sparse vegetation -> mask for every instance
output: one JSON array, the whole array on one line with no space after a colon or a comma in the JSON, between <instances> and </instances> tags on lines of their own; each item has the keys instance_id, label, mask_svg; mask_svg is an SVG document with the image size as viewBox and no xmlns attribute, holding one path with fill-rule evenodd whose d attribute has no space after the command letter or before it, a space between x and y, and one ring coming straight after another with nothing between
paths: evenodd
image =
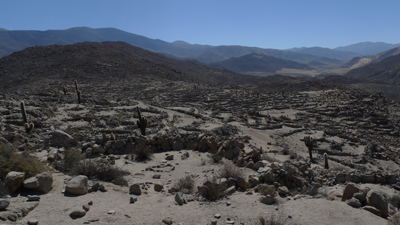
<instances>
[{"instance_id":1,"label":"sparse vegetation","mask_svg":"<svg viewBox=\"0 0 400 225\"><path fill-rule=\"evenodd\" d=\"M294 222L289 220L289 218L285 218L285 216L284 215L280 215L278 216L274 214L272 214L267 220L265 217L259 216L257 220L256 218L256 221L251 223L251 224L256 225L298 225L298 224Z\"/></svg>"},{"instance_id":2,"label":"sparse vegetation","mask_svg":"<svg viewBox=\"0 0 400 225\"><path fill-rule=\"evenodd\" d=\"M175 188L179 190L183 193L188 194L192 192L194 188L195 184L195 182L194 178L190 175L186 175L185 177L180 178L174 186L174 188Z\"/></svg>"},{"instance_id":3,"label":"sparse vegetation","mask_svg":"<svg viewBox=\"0 0 400 225\"><path fill-rule=\"evenodd\" d=\"M128 184L126 180L125 180L123 176L131 174L129 172L121 169L106 162L97 161L93 159L84 159L78 163L72 172L72 174L77 175L86 175L90 179L96 179L104 181L109 182L122 186L127 186Z\"/></svg>"},{"instance_id":4,"label":"sparse vegetation","mask_svg":"<svg viewBox=\"0 0 400 225\"><path fill-rule=\"evenodd\" d=\"M209 201L215 201L222 197L222 192L224 191L223 187L219 184L217 183L217 179L214 175L211 179L208 179L200 190L200 195L204 198Z\"/></svg>"},{"instance_id":5,"label":"sparse vegetation","mask_svg":"<svg viewBox=\"0 0 400 225\"><path fill-rule=\"evenodd\" d=\"M398 213L396 213L396 214L389 218L388 221L388 225L400 225L400 214Z\"/></svg>"},{"instance_id":6,"label":"sparse vegetation","mask_svg":"<svg viewBox=\"0 0 400 225\"><path fill-rule=\"evenodd\" d=\"M139 120L138 118L137 123L137 125L140 130L142 135L146 135L147 120L146 117L142 116L141 113L140 109L137 105L137 111Z\"/></svg>"},{"instance_id":7,"label":"sparse vegetation","mask_svg":"<svg viewBox=\"0 0 400 225\"><path fill-rule=\"evenodd\" d=\"M153 151L148 147L145 146L141 148L135 148L133 152L132 151L132 155L136 161L147 161L152 159L153 157Z\"/></svg>"},{"instance_id":8,"label":"sparse vegetation","mask_svg":"<svg viewBox=\"0 0 400 225\"><path fill-rule=\"evenodd\" d=\"M31 155L26 151L22 153L16 152L10 148L4 147L6 146L1 146L0 149L0 179L4 179L7 174L12 171L25 172L25 177L31 177L39 173L47 171L46 164L36 157Z\"/></svg>"},{"instance_id":9,"label":"sparse vegetation","mask_svg":"<svg viewBox=\"0 0 400 225\"><path fill-rule=\"evenodd\" d=\"M244 175L241 169L235 165L230 161L226 160L224 160L223 163L223 165L220 170L219 169L218 175L220 178L224 178L228 179L231 178L238 179L236 178L242 177L242 179Z\"/></svg>"},{"instance_id":10,"label":"sparse vegetation","mask_svg":"<svg viewBox=\"0 0 400 225\"><path fill-rule=\"evenodd\" d=\"M81 151L74 147L72 147L65 150L63 159L56 161L55 166L56 169L63 172L69 172L73 171L80 161L85 158L84 155L81 154Z\"/></svg>"},{"instance_id":11,"label":"sparse vegetation","mask_svg":"<svg viewBox=\"0 0 400 225\"><path fill-rule=\"evenodd\" d=\"M308 149L310 159L312 162L313 158L312 154L314 143L312 137L308 136L305 136L304 138L304 142L306 146Z\"/></svg>"}]
</instances>

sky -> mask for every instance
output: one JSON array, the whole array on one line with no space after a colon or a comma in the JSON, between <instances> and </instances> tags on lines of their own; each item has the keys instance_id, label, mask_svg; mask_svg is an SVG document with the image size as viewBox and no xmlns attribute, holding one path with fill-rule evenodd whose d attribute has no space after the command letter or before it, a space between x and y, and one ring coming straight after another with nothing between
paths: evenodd
<instances>
[{"instance_id":1,"label":"sky","mask_svg":"<svg viewBox=\"0 0 400 225\"><path fill-rule=\"evenodd\" d=\"M0 27L9 30L59 30L84 26L92 28L101 28L112 27L154 39L159 39L169 42L180 40L193 44L222 45L239 45L265 48L284 49L296 47L312 47L317 46L331 48L353 44L366 41L377 42L384 42L393 44L400 43L400 0L394 0L221 0L0 0Z\"/></svg>"}]
</instances>

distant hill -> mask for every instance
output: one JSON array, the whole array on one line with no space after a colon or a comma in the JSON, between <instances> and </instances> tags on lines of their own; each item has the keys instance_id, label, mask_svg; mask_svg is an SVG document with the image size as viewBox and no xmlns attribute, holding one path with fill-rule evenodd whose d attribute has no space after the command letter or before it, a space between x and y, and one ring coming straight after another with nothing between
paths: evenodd
<instances>
[{"instance_id":1,"label":"distant hill","mask_svg":"<svg viewBox=\"0 0 400 225\"><path fill-rule=\"evenodd\" d=\"M376 63L381 61L391 56L397 55L400 54L400 47L397 47L384 52L382 52L376 55L367 57L356 57L351 60L347 63L341 66L341 68L345 68L354 69L373 63Z\"/></svg>"},{"instance_id":2,"label":"distant hill","mask_svg":"<svg viewBox=\"0 0 400 225\"><path fill-rule=\"evenodd\" d=\"M231 58L227 60L211 64L209 64L219 68L228 70L244 74L256 75L263 74L273 73L280 70L284 68L306 70L312 70L314 69L304 64L302 64L292 61L280 59L272 56L267 56L265 55L252 53L244 56Z\"/></svg>"},{"instance_id":3,"label":"distant hill","mask_svg":"<svg viewBox=\"0 0 400 225\"><path fill-rule=\"evenodd\" d=\"M396 44L390 44L382 42L360 42L362 43L358 43L346 46L338 47L333 50L347 51L354 52L360 54L360 56L371 56L388 50L393 48L400 47L400 43Z\"/></svg>"},{"instance_id":4,"label":"distant hill","mask_svg":"<svg viewBox=\"0 0 400 225\"><path fill-rule=\"evenodd\" d=\"M20 86L40 88L52 81L70 81L74 79L83 80L89 82L115 82L120 81L127 82L131 82L132 78L140 78L146 80L159 80L163 82L173 81L202 82L214 84L220 83L229 84L236 84L255 83L258 78L233 73L229 71L225 71L196 62L182 61L177 60L133 46L123 42L105 42L101 43L87 42L70 45L58 45L31 47L2 58L0 60L0 91L8 89L16 90Z\"/></svg>"},{"instance_id":5,"label":"distant hill","mask_svg":"<svg viewBox=\"0 0 400 225\"><path fill-rule=\"evenodd\" d=\"M113 28L106 28L94 29L86 27L77 27L64 30L33 31L25 30L20 31L0 30L0 57L2 57L31 46L44 46L56 44L63 45L67 45L84 42L122 41L141 48L166 55L169 57L181 60L196 60L205 63L210 63L222 61L234 57L238 57L253 53L262 54L272 56L286 60L290 60L302 63L308 63L318 58L317 56L274 49L265 49L253 47L239 46L215 46L191 44L181 41L176 41L171 43L156 39L152 39Z\"/></svg>"},{"instance_id":6,"label":"distant hill","mask_svg":"<svg viewBox=\"0 0 400 225\"><path fill-rule=\"evenodd\" d=\"M361 79L374 82L381 83L396 84L400 84L400 53L386 58L380 61L375 63L371 63L365 66L358 68L352 70L345 74L345 77L352 78Z\"/></svg>"},{"instance_id":7,"label":"distant hill","mask_svg":"<svg viewBox=\"0 0 400 225\"><path fill-rule=\"evenodd\" d=\"M304 47L300 48L296 48L288 49L290 51L305 54L313 55L321 57L336 59L350 59L357 56L360 56L360 54L355 52L338 50L326 48L318 47L311 47L309 48Z\"/></svg>"}]
</instances>

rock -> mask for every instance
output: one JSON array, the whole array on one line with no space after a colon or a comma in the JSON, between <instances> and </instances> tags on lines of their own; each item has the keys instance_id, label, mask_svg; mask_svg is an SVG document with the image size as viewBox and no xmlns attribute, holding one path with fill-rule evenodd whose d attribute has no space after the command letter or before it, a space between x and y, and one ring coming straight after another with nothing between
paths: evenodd
<instances>
[{"instance_id":1,"label":"rock","mask_svg":"<svg viewBox=\"0 0 400 225\"><path fill-rule=\"evenodd\" d=\"M367 204L376 208L379 210L380 210L382 217L386 218L388 217L389 209L388 199L383 192L377 190L373 190L373 189L368 192L366 197L367 201Z\"/></svg>"},{"instance_id":2,"label":"rock","mask_svg":"<svg viewBox=\"0 0 400 225\"><path fill-rule=\"evenodd\" d=\"M177 192L175 195L175 201L176 201L178 205L182 205L187 203L186 198L185 200L184 196L182 192Z\"/></svg>"},{"instance_id":3,"label":"rock","mask_svg":"<svg viewBox=\"0 0 400 225\"><path fill-rule=\"evenodd\" d=\"M24 172L20 172L12 171L8 173L7 174L4 181L5 185L8 189L10 193L13 193L19 189L22 185L24 180L25 174Z\"/></svg>"},{"instance_id":4,"label":"rock","mask_svg":"<svg viewBox=\"0 0 400 225\"><path fill-rule=\"evenodd\" d=\"M73 147L77 145L77 141L70 135L64 132L59 130L55 130L51 138L51 146L56 147L63 147L68 148Z\"/></svg>"},{"instance_id":5,"label":"rock","mask_svg":"<svg viewBox=\"0 0 400 225\"><path fill-rule=\"evenodd\" d=\"M364 174L360 176L361 178L361 182L364 183L375 183L376 177L375 179L375 175L365 174Z\"/></svg>"},{"instance_id":6,"label":"rock","mask_svg":"<svg viewBox=\"0 0 400 225\"><path fill-rule=\"evenodd\" d=\"M346 200L346 203L350 206L354 207L355 208L360 208L361 206L361 204L359 200L355 198L351 198L351 199Z\"/></svg>"},{"instance_id":7,"label":"rock","mask_svg":"<svg viewBox=\"0 0 400 225\"><path fill-rule=\"evenodd\" d=\"M170 161L174 159L174 155L169 155L167 156L166 156L165 160L169 160Z\"/></svg>"},{"instance_id":8,"label":"rock","mask_svg":"<svg viewBox=\"0 0 400 225\"><path fill-rule=\"evenodd\" d=\"M154 184L154 190L157 192L161 192L163 188L163 185L161 184Z\"/></svg>"},{"instance_id":9,"label":"rock","mask_svg":"<svg viewBox=\"0 0 400 225\"><path fill-rule=\"evenodd\" d=\"M86 211L82 209L75 209L69 214L71 218L72 217L82 217L86 215Z\"/></svg>"},{"instance_id":10,"label":"rock","mask_svg":"<svg viewBox=\"0 0 400 225\"><path fill-rule=\"evenodd\" d=\"M171 218L165 218L161 221L165 224L170 225L174 224L173 223L173 222Z\"/></svg>"},{"instance_id":11,"label":"rock","mask_svg":"<svg viewBox=\"0 0 400 225\"><path fill-rule=\"evenodd\" d=\"M109 210L107 213L111 215L115 215L116 211L114 210Z\"/></svg>"},{"instance_id":12,"label":"rock","mask_svg":"<svg viewBox=\"0 0 400 225\"><path fill-rule=\"evenodd\" d=\"M166 152L164 151L170 151L170 147L169 142L167 139L165 139L161 146L162 151Z\"/></svg>"},{"instance_id":13,"label":"rock","mask_svg":"<svg viewBox=\"0 0 400 225\"><path fill-rule=\"evenodd\" d=\"M214 218L220 219L218 218L221 218L221 214L216 214L215 213Z\"/></svg>"},{"instance_id":14,"label":"rock","mask_svg":"<svg viewBox=\"0 0 400 225\"><path fill-rule=\"evenodd\" d=\"M354 183L350 183L348 184L347 184L343 192L342 199L340 200L344 201L352 198L354 194L360 191L360 186Z\"/></svg>"},{"instance_id":15,"label":"rock","mask_svg":"<svg viewBox=\"0 0 400 225\"><path fill-rule=\"evenodd\" d=\"M36 195L28 195L27 198L28 196L28 201L39 201L40 200L40 196Z\"/></svg>"},{"instance_id":16,"label":"rock","mask_svg":"<svg viewBox=\"0 0 400 225\"><path fill-rule=\"evenodd\" d=\"M248 182L246 182L244 178L240 177L238 177L237 180L237 184L241 189L246 190L250 187L249 186Z\"/></svg>"},{"instance_id":17,"label":"rock","mask_svg":"<svg viewBox=\"0 0 400 225\"><path fill-rule=\"evenodd\" d=\"M27 179L23 182L23 187L29 189L35 190L43 193L47 193L52 189L53 179L52 175L48 173L44 172L46 173L42 173L35 176Z\"/></svg>"},{"instance_id":18,"label":"rock","mask_svg":"<svg viewBox=\"0 0 400 225\"><path fill-rule=\"evenodd\" d=\"M173 150L179 151L183 149L184 147L184 145L182 141L180 140L176 140L175 142L174 140L173 146Z\"/></svg>"},{"instance_id":19,"label":"rock","mask_svg":"<svg viewBox=\"0 0 400 225\"><path fill-rule=\"evenodd\" d=\"M260 182L259 183L259 178L255 176L253 176L249 178L249 188L253 188L257 186Z\"/></svg>"},{"instance_id":20,"label":"rock","mask_svg":"<svg viewBox=\"0 0 400 225\"><path fill-rule=\"evenodd\" d=\"M80 175L73 178L67 182L65 191L70 194L77 195L83 195L88 193L88 180L87 176L81 175Z\"/></svg>"},{"instance_id":21,"label":"rock","mask_svg":"<svg viewBox=\"0 0 400 225\"><path fill-rule=\"evenodd\" d=\"M40 222L36 219L34 218L32 218L28 220L27 224L30 225L36 225Z\"/></svg>"},{"instance_id":22,"label":"rock","mask_svg":"<svg viewBox=\"0 0 400 225\"><path fill-rule=\"evenodd\" d=\"M155 174L151 177L154 179L160 179L161 178L161 174Z\"/></svg>"},{"instance_id":23,"label":"rock","mask_svg":"<svg viewBox=\"0 0 400 225\"><path fill-rule=\"evenodd\" d=\"M372 213L376 215L381 217L382 215L381 211L376 208L372 206L368 206L368 205L361 208Z\"/></svg>"},{"instance_id":24,"label":"rock","mask_svg":"<svg viewBox=\"0 0 400 225\"><path fill-rule=\"evenodd\" d=\"M136 202L137 200L136 196L134 199L134 197L130 197L130 203L132 204Z\"/></svg>"},{"instance_id":25,"label":"rock","mask_svg":"<svg viewBox=\"0 0 400 225\"><path fill-rule=\"evenodd\" d=\"M353 195L354 198L359 200L361 204L362 203L365 203L366 201L366 194L363 192L358 192Z\"/></svg>"},{"instance_id":26,"label":"rock","mask_svg":"<svg viewBox=\"0 0 400 225\"><path fill-rule=\"evenodd\" d=\"M270 195L267 195L260 200L262 204L263 203L269 205L274 204L276 202L276 198Z\"/></svg>"},{"instance_id":27,"label":"rock","mask_svg":"<svg viewBox=\"0 0 400 225\"><path fill-rule=\"evenodd\" d=\"M223 196L227 196L232 194L236 192L236 190L235 186L232 186L223 191L221 195Z\"/></svg>"},{"instance_id":28,"label":"rock","mask_svg":"<svg viewBox=\"0 0 400 225\"><path fill-rule=\"evenodd\" d=\"M4 210L10 205L10 201L6 199L0 199L0 211Z\"/></svg>"},{"instance_id":29,"label":"rock","mask_svg":"<svg viewBox=\"0 0 400 225\"><path fill-rule=\"evenodd\" d=\"M264 163L261 161L259 161L255 163L253 167L253 169L257 171L259 168L264 167Z\"/></svg>"},{"instance_id":30,"label":"rock","mask_svg":"<svg viewBox=\"0 0 400 225\"><path fill-rule=\"evenodd\" d=\"M122 149L125 145L125 141L121 140L118 140L114 142L114 148L117 149Z\"/></svg>"},{"instance_id":31,"label":"rock","mask_svg":"<svg viewBox=\"0 0 400 225\"><path fill-rule=\"evenodd\" d=\"M211 225L217 225L217 221L218 220L215 219L211 220Z\"/></svg>"},{"instance_id":32,"label":"rock","mask_svg":"<svg viewBox=\"0 0 400 225\"><path fill-rule=\"evenodd\" d=\"M141 191L140 184L138 183L131 185L129 189L129 193L132 194L137 195L141 195Z\"/></svg>"},{"instance_id":33,"label":"rock","mask_svg":"<svg viewBox=\"0 0 400 225\"><path fill-rule=\"evenodd\" d=\"M287 187L286 186L282 186L277 189L279 190L277 190L279 195L282 196L289 196L291 194Z\"/></svg>"},{"instance_id":34,"label":"rock","mask_svg":"<svg viewBox=\"0 0 400 225\"><path fill-rule=\"evenodd\" d=\"M82 206L82 209L86 211L86 212L90 210L90 205L88 204L86 204Z\"/></svg>"}]
</instances>

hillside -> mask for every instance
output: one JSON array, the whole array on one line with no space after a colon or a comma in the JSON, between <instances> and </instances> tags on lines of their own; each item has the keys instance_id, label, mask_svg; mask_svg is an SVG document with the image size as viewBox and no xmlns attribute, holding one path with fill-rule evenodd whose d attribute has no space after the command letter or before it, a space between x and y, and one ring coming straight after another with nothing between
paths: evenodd
<instances>
[{"instance_id":1,"label":"hillside","mask_svg":"<svg viewBox=\"0 0 400 225\"><path fill-rule=\"evenodd\" d=\"M227 60L221 62L210 64L219 68L228 70L244 74L250 74L255 75L269 73L273 73L284 68L306 70L312 70L312 68L304 64L301 64L293 61L285 60L280 59L275 57L258 54L253 53L243 56L235 58L231 58Z\"/></svg>"},{"instance_id":2,"label":"hillside","mask_svg":"<svg viewBox=\"0 0 400 225\"><path fill-rule=\"evenodd\" d=\"M222 71L218 69L194 62L185 61L185 62L169 58L163 55L155 53L121 42L112 42L94 43L87 42L71 45L57 45L38 47L32 47L0 59L0 78L2 81L0 85L0 90L10 89L21 83L29 85L31 87L40 88L54 80L61 82L68 81L75 79L97 82L129 82L132 78L149 80L149 79L170 81L177 80L181 81L217 83L222 82L226 84L237 84L254 82L254 79L227 71Z\"/></svg>"},{"instance_id":3,"label":"hillside","mask_svg":"<svg viewBox=\"0 0 400 225\"><path fill-rule=\"evenodd\" d=\"M353 78L362 79L366 80L380 83L399 84L400 82L400 55L395 55L386 58L376 63L372 63L362 67L354 69L345 74L346 77Z\"/></svg>"},{"instance_id":4,"label":"hillside","mask_svg":"<svg viewBox=\"0 0 400 225\"><path fill-rule=\"evenodd\" d=\"M353 69L361 67L372 63L376 63L381 61L391 56L397 55L400 54L400 47L397 47L375 55L367 57L356 57L351 60L347 63L341 66L341 68L346 68Z\"/></svg>"},{"instance_id":5,"label":"hillside","mask_svg":"<svg viewBox=\"0 0 400 225\"><path fill-rule=\"evenodd\" d=\"M338 47L333 50L347 51L354 52L359 54L363 56L371 56L386 51L390 49L395 48L400 46L400 43L396 44L390 44L382 42L363 42L354 44L351 45Z\"/></svg>"}]
</instances>

